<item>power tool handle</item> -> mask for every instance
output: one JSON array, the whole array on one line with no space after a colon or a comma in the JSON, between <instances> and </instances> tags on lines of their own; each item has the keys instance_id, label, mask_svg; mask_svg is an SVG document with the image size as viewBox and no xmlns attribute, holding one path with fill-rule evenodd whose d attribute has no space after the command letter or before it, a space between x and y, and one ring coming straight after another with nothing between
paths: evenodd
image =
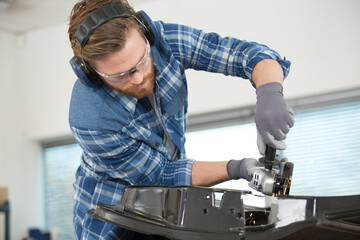
<instances>
[{"instance_id":1,"label":"power tool handle","mask_svg":"<svg viewBox=\"0 0 360 240\"><path fill-rule=\"evenodd\" d=\"M271 164L265 166L266 168L271 170L272 169L272 165L270 165L274 162L276 153L276 149L268 145L266 145L265 154L265 163Z\"/></svg>"},{"instance_id":2,"label":"power tool handle","mask_svg":"<svg viewBox=\"0 0 360 240\"><path fill-rule=\"evenodd\" d=\"M276 154L276 149L268 145L266 145L265 154L265 160L268 162L273 162L275 158Z\"/></svg>"}]
</instances>

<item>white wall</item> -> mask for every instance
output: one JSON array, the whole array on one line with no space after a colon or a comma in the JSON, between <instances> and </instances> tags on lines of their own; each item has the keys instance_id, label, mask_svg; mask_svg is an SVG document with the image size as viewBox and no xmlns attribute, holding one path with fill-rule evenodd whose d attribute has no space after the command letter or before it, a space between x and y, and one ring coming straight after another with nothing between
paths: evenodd
<instances>
[{"instance_id":1,"label":"white wall","mask_svg":"<svg viewBox=\"0 0 360 240\"><path fill-rule=\"evenodd\" d=\"M360 2L355 0L319 0L315 1L307 0L298 1L276 0L248 0L244 1L226 0L220 2L213 0L181 1L156 0L152 1L137 1L136 10L144 9L154 20L161 19L171 22L177 22L194 26L209 31L214 31L224 35L229 35L250 41L257 41L268 45L293 62L291 72L285 84L285 97L291 98L341 90L360 86L360 82L357 78L360 74L360 59L356 53L360 53ZM72 55L66 35L66 24L31 32L26 36L25 45L20 61L24 67L22 77L27 83L27 116L27 136L32 139L42 139L53 138L69 134L67 122L67 110L72 85L75 78L68 64L68 60ZM189 71L190 99L190 114L234 107L254 104L255 100L254 90L247 80L227 78L222 76Z\"/></svg>"},{"instance_id":2,"label":"white wall","mask_svg":"<svg viewBox=\"0 0 360 240\"><path fill-rule=\"evenodd\" d=\"M154 19L159 18L165 19L171 22L179 22L201 28L207 31L214 31L224 35L228 35L251 41L257 41L273 48L292 62L291 72L285 84L285 97L292 98L342 90L360 86L360 58L356 56L360 51L360 2L355 0L303 0L299 1L279 0L234 0L212 1L205 0L189 1L164 1L159 0L152 3L144 4L144 8ZM190 111L195 113L245 105L254 104L254 93L247 81L233 80L218 81L226 78L212 74L194 73L189 78L191 104Z\"/></svg>"},{"instance_id":3,"label":"white wall","mask_svg":"<svg viewBox=\"0 0 360 240\"><path fill-rule=\"evenodd\" d=\"M67 25L63 24L54 26L50 28L45 28L30 32L25 37L24 42L25 46L21 52L20 57L23 68L21 75L21 79L25 79L26 89L26 134L29 139L54 139L63 137L69 133L69 128L67 123L68 117L68 107L70 102L71 90L76 78L68 62L72 56L72 52L67 35Z\"/></svg>"},{"instance_id":4,"label":"white wall","mask_svg":"<svg viewBox=\"0 0 360 240\"><path fill-rule=\"evenodd\" d=\"M30 141L25 137L26 129L25 125L26 121L26 100L24 96L26 92L26 80L18 76L22 70L22 66L18 64L18 37L13 35L0 32L0 70L1 74L0 81L0 107L1 111L0 124L0 185L5 186L9 188L9 194L11 213L11 233L12 239L21 239L27 228L42 225L44 221L43 218L42 184L41 157L40 159L41 150L36 142ZM3 230L4 223L3 217L1 217L0 223ZM4 238L4 232L0 230L0 239Z\"/></svg>"},{"instance_id":5,"label":"white wall","mask_svg":"<svg viewBox=\"0 0 360 240\"><path fill-rule=\"evenodd\" d=\"M209 31L214 31L224 35L229 35L250 41L257 41L268 45L293 62L291 72L285 84L285 97L290 98L300 97L360 87L360 6L360 0L303 0L299 1L279 0L225 0L221 1L209 0L185 0L179 1L165 0L139 1L134 0L136 10L144 9L154 20L161 19L166 21L186 24ZM0 185L7 185L10 189L10 198L12 206L12 239L19 240L29 226L43 226L41 168L40 150L38 141L42 141L65 138L70 136L67 122L69 101L72 87L75 77L68 63L72 54L67 38L67 22L47 28L38 29L21 36L14 36L0 32L0 63L1 73L0 104L1 108L0 129ZM190 71L188 75L190 94L190 114L198 113L255 104L254 90L248 81L199 72Z\"/></svg>"},{"instance_id":6,"label":"white wall","mask_svg":"<svg viewBox=\"0 0 360 240\"><path fill-rule=\"evenodd\" d=\"M285 84L285 97L291 98L341 90L360 86L360 82L357 77L360 73L360 60L355 53L360 53L360 2L355 0L288 1L284 0L269 1L265 0L245 1L226 0L221 2L221 6L217 6L220 2L213 0L182 1L157 0L153 1L138 1L135 8L145 10L154 20L161 19L171 22L178 22L194 26L205 30L218 32L223 35L231 35L250 41L257 41L268 45L293 62L291 72ZM31 32L26 37L24 50L20 61L24 67L22 79L26 80L27 85L27 136L32 139L42 139L53 138L69 134L67 122L67 111L72 85L75 78L68 64L68 60L72 55L66 35L67 25L63 25ZM227 78L219 75L189 72L190 98L190 114L234 107L254 104L255 100L254 90L247 80ZM203 104L205 98L208 104Z\"/></svg>"}]
</instances>

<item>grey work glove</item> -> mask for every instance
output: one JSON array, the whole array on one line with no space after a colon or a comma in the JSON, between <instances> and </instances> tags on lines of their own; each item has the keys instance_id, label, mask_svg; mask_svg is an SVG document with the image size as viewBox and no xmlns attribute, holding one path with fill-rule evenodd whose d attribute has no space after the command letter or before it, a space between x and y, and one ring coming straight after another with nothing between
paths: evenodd
<instances>
[{"instance_id":1,"label":"grey work glove","mask_svg":"<svg viewBox=\"0 0 360 240\"><path fill-rule=\"evenodd\" d=\"M255 115L255 122L257 127L258 133L258 139L257 141L260 155L265 155L265 146L268 145L276 149L283 150L286 148L286 144L282 141L286 138L286 135L293 126L295 122L293 117L294 113L293 109L286 103L283 97L283 89L281 84L277 82L273 82L262 85L257 88L256 92L257 96L257 105Z\"/></svg>"},{"instance_id":2,"label":"grey work glove","mask_svg":"<svg viewBox=\"0 0 360 240\"><path fill-rule=\"evenodd\" d=\"M250 181L252 180L252 176L251 175L254 169L259 166L259 162L256 159L252 158L245 158L241 160L230 160L227 165L227 171L230 178L236 180L242 178L247 179L245 180Z\"/></svg>"}]
</instances>

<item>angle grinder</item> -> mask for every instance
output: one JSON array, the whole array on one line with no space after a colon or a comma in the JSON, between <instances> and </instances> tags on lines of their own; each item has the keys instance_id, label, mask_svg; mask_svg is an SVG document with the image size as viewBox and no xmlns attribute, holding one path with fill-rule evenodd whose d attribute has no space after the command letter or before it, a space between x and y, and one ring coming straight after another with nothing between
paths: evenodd
<instances>
[{"instance_id":1,"label":"angle grinder","mask_svg":"<svg viewBox=\"0 0 360 240\"><path fill-rule=\"evenodd\" d=\"M274 196L283 195L289 195L291 183L291 179L294 166L294 164L288 161L284 158L280 160L276 159L276 149L266 145L265 156L259 159L259 162L262 166L254 169L252 172L252 179L249 183L250 187L266 195Z\"/></svg>"}]
</instances>

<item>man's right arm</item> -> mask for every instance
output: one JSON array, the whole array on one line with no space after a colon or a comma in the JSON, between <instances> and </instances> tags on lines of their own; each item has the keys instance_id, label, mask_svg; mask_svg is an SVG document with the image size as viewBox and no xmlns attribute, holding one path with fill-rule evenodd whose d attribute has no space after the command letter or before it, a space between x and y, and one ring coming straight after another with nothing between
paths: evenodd
<instances>
[{"instance_id":1,"label":"man's right arm","mask_svg":"<svg viewBox=\"0 0 360 240\"><path fill-rule=\"evenodd\" d=\"M208 162L202 161L198 162L194 162L192 170L192 182L194 186L211 186L233 179L245 179L250 182L251 178L251 171L259 164L257 160L252 158L245 158L240 160L223 161L215 162Z\"/></svg>"},{"instance_id":2,"label":"man's right arm","mask_svg":"<svg viewBox=\"0 0 360 240\"><path fill-rule=\"evenodd\" d=\"M230 180L230 178L227 172L227 166L228 162L224 161L220 162L211 162L197 161L193 163L192 174L192 184L195 186L211 186Z\"/></svg>"}]
</instances>

